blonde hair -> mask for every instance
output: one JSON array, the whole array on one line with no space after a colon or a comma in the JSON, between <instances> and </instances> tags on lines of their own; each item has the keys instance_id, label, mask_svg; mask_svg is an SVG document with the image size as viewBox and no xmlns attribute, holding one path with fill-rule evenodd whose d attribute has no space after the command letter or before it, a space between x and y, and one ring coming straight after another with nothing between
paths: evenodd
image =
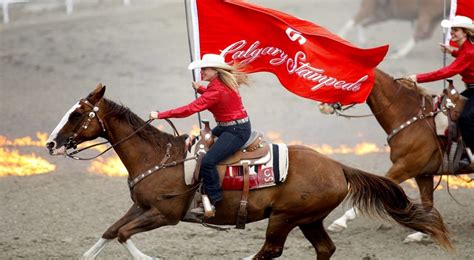
<instances>
[{"instance_id":1,"label":"blonde hair","mask_svg":"<svg viewBox=\"0 0 474 260\"><path fill-rule=\"evenodd\" d=\"M467 37L470 41L474 43L474 30L470 29L466 29L465 31L467 35Z\"/></svg>"},{"instance_id":2,"label":"blonde hair","mask_svg":"<svg viewBox=\"0 0 474 260\"><path fill-rule=\"evenodd\" d=\"M215 69L218 73L218 75L221 81L228 87L237 92L239 87L243 84L248 86L248 76L245 72L241 71L242 67L238 64L233 66L235 68L232 70L227 70L219 68L212 68Z\"/></svg>"}]
</instances>

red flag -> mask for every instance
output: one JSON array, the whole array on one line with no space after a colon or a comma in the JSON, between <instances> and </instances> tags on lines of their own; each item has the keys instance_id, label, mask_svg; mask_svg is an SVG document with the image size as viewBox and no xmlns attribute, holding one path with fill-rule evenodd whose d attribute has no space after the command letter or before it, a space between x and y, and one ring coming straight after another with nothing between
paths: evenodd
<instances>
[{"instance_id":1,"label":"red flag","mask_svg":"<svg viewBox=\"0 0 474 260\"><path fill-rule=\"evenodd\" d=\"M296 95L322 102L348 104L365 102L374 84L374 68L382 61L388 50L388 45L371 49L360 49L330 32L322 27L281 12L241 1L233 0L193 0L193 20L195 27L195 52L199 58L208 53L215 53L223 55L228 63L236 61L244 65L247 73L263 71L275 74L283 86Z\"/></svg>"},{"instance_id":2,"label":"red flag","mask_svg":"<svg viewBox=\"0 0 474 260\"><path fill-rule=\"evenodd\" d=\"M470 18L474 20L474 4L473 0L451 0L450 13L450 15L449 20L453 20L456 15L465 16ZM456 43L451 41L450 42L451 37L450 32L446 33L445 41L446 45L448 42L451 46L455 47L458 47Z\"/></svg>"},{"instance_id":3,"label":"red flag","mask_svg":"<svg viewBox=\"0 0 474 260\"><path fill-rule=\"evenodd\" d=\"M459 15L468 17L474 20L474 4L473 0L451 0L451 15L450 19L454 18L455 15Z\"/></svg>"}]
</instances>

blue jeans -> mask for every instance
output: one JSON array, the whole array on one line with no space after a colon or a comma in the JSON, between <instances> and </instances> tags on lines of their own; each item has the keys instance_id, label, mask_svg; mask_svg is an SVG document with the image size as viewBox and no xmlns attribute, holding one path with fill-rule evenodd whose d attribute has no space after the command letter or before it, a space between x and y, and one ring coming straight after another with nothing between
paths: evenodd
<instances>
[{"instance_id":1,"label":"blue jeans","mask_svg":"<svg viewBox=\"0 0 474 260\"><path fill-rule=\"evenodd\" d=\"M463 110L458 120L458 122L461 134L464 141L467 147L469 147L471 150L474 149L474 97L470 97L467 101Z\"/></svg>"},{"instance_id":2,"label":"blue jeans","mask_svg":"<svg viewBox=\"0 0 474 260\"><path fill-rule=\"evenodd\" d=\"M246 143L250 136L251 132L251 126L250 121L246 123L226 127L218 126L212 130L213 135L219 137L217 140L206 154L201 162L200 173L202 177L205 191L213 205L222 199L218 171L217 173L216 165L221 161L225 159L237 151Z\"/></svg>"}]
</instances>

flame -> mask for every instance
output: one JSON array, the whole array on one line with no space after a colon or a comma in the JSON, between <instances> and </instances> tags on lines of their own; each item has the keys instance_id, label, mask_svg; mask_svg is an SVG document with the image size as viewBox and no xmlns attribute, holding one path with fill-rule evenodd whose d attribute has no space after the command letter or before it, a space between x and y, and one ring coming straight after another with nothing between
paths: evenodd
<instances>
[{"instance_id":1,"label":"flame","mask_svg":"<svg viewBox=\"0 0 474 260\"><path fill-rule=\"evenodd\" d=\"M12 140L8 140L5 136L0 135L0 146L33 146L44 147L48 138L48 134L44 133L37 132L35 136L39 139L38 140L34 140L29 136Z\"/></svg>"},{"instance_id":2,"label":"flame","mask_svg":"<svg viewBox=\"0 0 474 260\"><path fill-rule=\"evenodd\" d=\"M441 183L435 188L438 190L448 189L457 189L466 188L470 189L474 188L474 181L471 181L471 177L469 175L465 174L466 175L444 175L440 177L438 176L434 177L434 183L435 187L438 182L439 182ZM407 183L409 187L414 188L418 188L418 187L415 180L411 179L405 181L405 183ZM440 178L441 178L441 182L440 182Z\"/></svg>"},{"instance_id":3,"label":"flame","mask_svg":"<svg viewBox=\"0 0 474 260\"><path fill-rule=\"evenodd\" d=\"M33 153L28 155L22 155L16 150L9 151L9 150L0 147L0 176L22 176L42 174L50 172L55 170L56 166L41 158L37 156Z\"/></svg>"},{"instance_id":4,"label":"flame","mask_svg":"<svg viewBox=\"0 0 474 260\"><path fill-rule=\"evenodd\" d=\"M380 147L373 143L364 142L357 144L354 147L350 147L346 145L341 145L337 147L332 146L327 144L317 145L319 144L305 144L299 140L295 140L288 142L288 145L305 145L311 147L317 151L321 153L326 155L337 154L349 154L364 155L372 153L376 153L389 152L390 150L389 146L384 147ZM282 141L281 134L273 131L270 131L266 133L267 138L272 142L281 143L285 143Z\"/></svg>"},{"instance_id":5,"label":"flame","mask_svg":"<svg viewBox=\"0 0 474 260\"><path fill-rule=\"evenodd\" d=\"M101 174L114 177L119 177L128 176L128 172L118 156L116 155L105 158L100 157L93 161L92 162L88 169L89 172L94 173Z\"/></svg>"},{"instance_id":6,"label":"flame","mask_svg":"<svg viewBox=\"0 0 474 260\"><path fill-rule=\"evenodd\" d=\"M47 133L36 133L37 140L33 140L30 136L10 140L6 137L0 134L0 176L22 176L42 174L56 170L56 166L52 164L33 153L31 154L22 154L17 150L10 150L2 147L22 147L27 146L44 147L48 137Z\"/></svg>"}]
</instances>

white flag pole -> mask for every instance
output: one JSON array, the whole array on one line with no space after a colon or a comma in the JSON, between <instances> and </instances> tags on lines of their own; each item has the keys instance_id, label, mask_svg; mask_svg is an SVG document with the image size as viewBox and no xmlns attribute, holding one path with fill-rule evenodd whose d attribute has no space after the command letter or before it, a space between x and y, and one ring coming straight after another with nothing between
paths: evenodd
<instances>
[{"instance_id":1,"label":"white flag pole","mask_svg":"<svg viewBox=\"0 0 474 260\"><path fill-rule=\"evenodd\" d=\"M443 32L442 35L443 39L443 43L446 44L448 43L449 45L449 41L447 39L447 30L446 28L442 28ZM443 13L443 19L446 19L447 15L446 13L447 7L447 2L448 1L444 0ZM447 60L447 56L446 52L443 52L443 67L446 67ZM443 89L446 89L446 80L443 80ZM456 1L454 0L453 0L451 1Z\"/></svg>"},{"instance_id":2,"label":"white flag pole","mask_svg":"<svg viewBox=\"0 0 474 260\"><path fill-rule=\"evenodd\" d=\"M191 35L190 37L191 32L189 22L189 13L187 0L184 0L186 19L187 36L188 40L188 46L190 58L191 62L200 58L199 34L199 26L197 13L197 9L196 0L191 0L191 16L193 24L192 25L192 29L194 44L194 58L193 55L193 50L191 42ZM193 81L200 80L201 76L198 69L194 69L192 72ZM200 130L202 128L201 117L200 111L196 114L198 115L199 126ZM195 89L195 98L198 99L198 94Z\"/></svg>"},{"instance_id":3,"label":"white flag pole","mask_svg":"<svg viewBox=\"0 0 474 260\"><path fill-rule=\"evenodd\" d=\"M457 5L457 0L451 0L449 14L449 20L453 19L456 13ZM443 40L444 44L450 44L450 39L451 39L450 35L449 28L447 29L443 28ZM447 20L447 0L444 0L444 5L443 18ZM447 55L445 52L443 55L443 66L446 67L447 59ZM443 81L443 87L446 88L446 81Z\"/></svg>"}]
</instances>

